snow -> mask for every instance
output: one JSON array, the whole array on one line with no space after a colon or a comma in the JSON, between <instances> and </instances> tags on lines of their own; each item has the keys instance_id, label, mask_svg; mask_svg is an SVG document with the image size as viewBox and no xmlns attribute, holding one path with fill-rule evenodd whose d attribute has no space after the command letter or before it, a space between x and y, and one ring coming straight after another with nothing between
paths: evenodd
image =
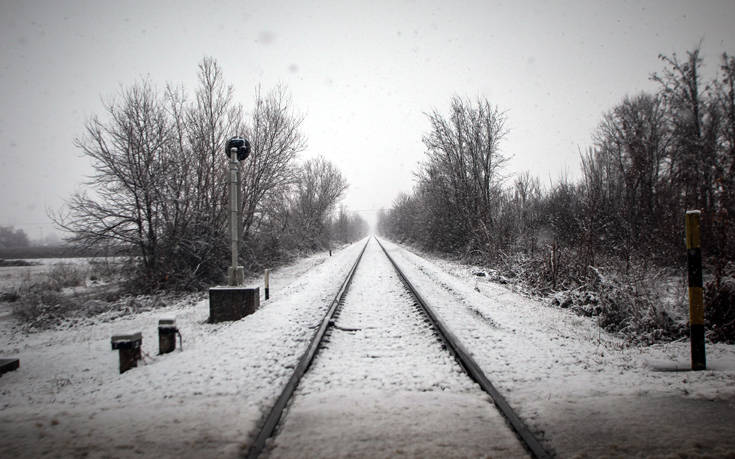
<instances>
[{"instance_id":1,"label":"snow","mask_svg":"<svg viewBox=\"0 0 735 459\"><path fill-rule=\"evenodd\" d=\"M448 351L444 350L431 326L416 306L377 243L371 239L356 273L333 329L309 371L301 381L278 435L272 442L270 457L392 457L401 454L417 457L477 457L481 456L526 457L525 451L489 398L464 372Z\"/></svg>"},{"instance_id":2,"label":"snow","mask_svg":"<svg viewBox=\"0 0 735 459\"><path fill-rule=\"evenodd\" d=\"M473 353L473 357L524 420L546 445L563 457L614 455L648 456L682 454L689 455L734 453L735 446L735 346L720 344L707 347L708 371L689 372L689 342L678 342L648 347L628 347L619 339L599 329L592 319L578 316L515 293L502 286L472 276L473 268L436 259L427 260L387 242L386 246L407 275L453 331Z\"/></svg>"},{"instance_id":3,"label":"snow","mask_svg":"<svg viewBox=\"0 0 735 459\"><path fill-rule=\"evenodd\" d=\"M20 368L0 378L0 457L80 456L103 457L161 456L166 457L237 457L248 447L257 423L282 388L339 286L336 281L347 273L364 242L360 242L328 255L317 255L271 273L271 298L255 313L237 322L209 324L207 299L191 297L159 309L121 317L103 316L65 329L25 334L9 320L0 320L0 357L20 357ZM647 347L632 347L599 329L591 318L580 317L473 275L473 267L418 255L386 242L392 255L502 393L544 444L562 457L633 456L729 456L735 452L735 345L707 345L708 371L689 372L689 342L677 342ZM319 455L412 456L492 454L513 455L513 448L500 453L493 449L513 439L494 439L503 432L486 397L451 368L452 360L432 349L439 346L416 321L415 312L402 306L400 295L381 268L370 268L349 292L349 303L337 320L327 354L308 372L271 452L275 456L308 455L293 446L313 447L312 437L320 439ZM110 336L142 331L144 358L139 367L119 375L117 351L111 351ZM183 336L185 350L157 356L157 325L160 318L174 318ZM339 445L342 438L358 439L347 454ZM404 412L413 413L413 423L405 423ZM250 286L261 285L262 279L250 279ZM446 441L458 448L449 453Z\"/></svg>"},{"instance_id":4,"label":"snow","mask_svg":"<svg viewBox=\"0 0 735 459\"><path fill-rule=\"evenodd\" d=\"M82 265L88 261L82 258L75 258L65 262L61 259L27 259L23 260L34 264L27 266L19 266L15 267L5 266L0 266L0 291L8 291L13 288L18 286L25 280L43 273L47 273L54 264L61 263L76 265Z\"/></svg>"},{"instance_id":5,"label":"snow","mask_svg":"<svg viewBox=\"0 0 735 459\"><path fill-rule=\"evenodd\" d=\"M133 456L141 454L170 457L235 457L242 452L265 408L272 402L313 332L311 328L324 313L339 286L332 281L345 276L362 245L358 243L328 257L323 254L302 261L293 267L271 272L271 298L255 313L240 321L215 324L206 323L209 313L207 301L186 301L169 307L65 330L44 332L27 335L13 331L8 323L1 322L0 348L5 355L20 358L20 369L0 377L0 419L0 457L37 457L47 454L66 456ZM111 335L143 332L144 364L123 374L118 374L118 354L111 350ZM160 318L174 318L183 336L184 351L157 356L157 323Z\"/></svg>"}]
</instances>

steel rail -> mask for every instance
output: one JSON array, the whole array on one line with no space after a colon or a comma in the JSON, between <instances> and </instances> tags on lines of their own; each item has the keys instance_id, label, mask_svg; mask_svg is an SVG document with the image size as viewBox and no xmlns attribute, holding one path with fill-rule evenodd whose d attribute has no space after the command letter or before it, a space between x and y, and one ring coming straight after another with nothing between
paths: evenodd
<instances>
[{"instance_id":1,"label":"steel rail","mask_svg":"<svg viewBox=\"0 0 735 459\"><path fill-rule=\"evenodd\" d=\"M273 433L282 415L284 410L301 379L312 363L329 326L333 324L332 319L336 310L341 303L351 283L358 265L369 242L368 238L355 262L348 273L333 300L319 327L312 337L306 351L302 355L294 372L275 403L264 419L253 443L247 453L246 458L257 458L263 450L268 439Z\"/></svg>"},{"instance_id":2,"label":"steel rail","mask_svg":"<svg viewBox=\"0 0 735 459\"><path fill-rule=\"evenodd\" d=\"M545 449L499 391L494 386L483 371L456 337L432 309L409 280L376 236L376 240L395 269L401 279L438 331L444 342L467 373L492 399L497 408L506 419L522 444L532 456L541 459L553 457L551 453Z\"/></svg>"}]
</instances>

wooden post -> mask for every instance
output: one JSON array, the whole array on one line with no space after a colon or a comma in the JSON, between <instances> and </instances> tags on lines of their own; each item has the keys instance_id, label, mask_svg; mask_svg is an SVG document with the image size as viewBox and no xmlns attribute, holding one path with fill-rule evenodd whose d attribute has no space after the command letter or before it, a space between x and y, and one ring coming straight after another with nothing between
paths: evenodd
<instances>
[{"instance_id":1,"label":"wooden post","mask_svg":"<svg viewBox=\"0 0 735 459\"><path fill-rule=\"evenodd\" d=\"M264 278L264 290L265 300L269 300L269 269L265 269Z\"/></svg>"},{"instance_id":2,"label":"wooden post","mask_svg":"<svg viewBox=\"0 0 735 459\"><path fill-rule=\"evenodd\" d=\"M686 241L688 274L689 316L692 370L706 370L706 360L704 326L703 281L702 276L700 222L701 210L686 211Z\"/></svg>"}]
</instances>

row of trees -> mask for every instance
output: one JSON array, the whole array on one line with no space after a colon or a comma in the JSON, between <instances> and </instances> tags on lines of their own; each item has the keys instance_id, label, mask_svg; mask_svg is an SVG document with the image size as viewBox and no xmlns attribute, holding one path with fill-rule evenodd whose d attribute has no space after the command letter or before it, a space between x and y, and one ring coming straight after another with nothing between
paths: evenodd
<instances>
[{"instance_id":1,"label":"row of trees","mask_svg":"<svg viewBox=\"0 0 735 459\"><path fill-rule=\"evenodd\" d=\"M729 261L735 260L735 243L731 238L735 214L735 57L722 55L719 75L712 81L704 80L699 47L680 58L676 55L660 56L665 68L651 77L660 87L656 94L644 93L625 99L605 114L594 134L595 147L581 154L582 179L576 182L564 179L547 189L527 173L515 177L509 185L501 170L507 158L498 147L506 133L504 114L485 99L474 101L453 97L448 116L435 111L427 114L432 128L423 139L427 157L420 167L413 193L397 197L391 210L380 212L378 232L399 240L408 240L432 249L479 257L498 267L516 254L537 256L539 262L534 265L556 289L559 253L566 250L569 261L580 268L579 276L589 275L588 266L617 262L626 272L633 265L653 263L659 266L679 265L684 261L683 238L684 211L697 208L703 211L702 247L717 277Z\"/></svg>"},{"instance_id":2,"label":"row of trees","mask_svg":"<svg viewBox=\"0 0 735 459\"><path fill-rule=\"evenodd\" d=\"M369 225L358 213L350 213L345 206L341 206L337 215L333 220L330 230L330 234L334 240L342 243L346 243L357 240L370 233L370 229Z\"/></svg>"},{"instance_id":3,"label":"row of trees","mask_svg":"<svg viewBox=\"0 0 735 459\"><path fill-rule=\"evenodd\" d=\"M26 233L21 229L16 229L11 226L0 226L0 248L11 248L28 247L30 243Z\"/></svg>"},{"instance_id":4,"label":"row of trees","mask_svg":"<svg viewBox=\"0 0 735 459\"><path fill-rule=\"evenodd\" d=\"M416 187L411 195L402 194L395 201L392 209L388 211L380 210L378 217L378 232L394 239L412 241L431 249L468 255L477 254L484 256L508 249L514 242L511 234L503 227L509 224L503 216L512 193L503 187L502 167L508 158L500 151L500 143L507 133L504 114L483 98L473 101L454 97L451 101L449 116L444 116L436 110L428 114L431 130L423 139L426 150L426 158L416 174Z\"/></svg>"},{"instance_id":5,"label":"row of trees","mask_svg":"<svg viewBox=\"0 0 735 459\"><path fill-rule=\"evenodd\" d=\"M294 113L286 90L281 86L265 93L257 87L252 110L247 113L235 100L233 87L226 84L220 66L212 59L206 58L199 64L199 85L191 100L183 87L168 86L161 92L147 79L122 89L118 97L105 105L106 118L92 117L86 125L86 134L75 143L91 161L95 172L88 182L88 191L73 194L65 213L55 216L56 223L71 234L70 242L89 247L114 246L122 248L134 247L140 255L141 264L138 277L142 288L196 288L222 280L228 257L228 164L224 151L224 142L233 135L242 135L251 141L252 155L241 164L242 189L241 259L250 270L281 259L296 250L311 250L328 246L331 215L347 188L346 180L335 166L321 157L298 164L296 156L306 148L306 140L301 131L302 117Z\"/></svg>"}]
</instances>

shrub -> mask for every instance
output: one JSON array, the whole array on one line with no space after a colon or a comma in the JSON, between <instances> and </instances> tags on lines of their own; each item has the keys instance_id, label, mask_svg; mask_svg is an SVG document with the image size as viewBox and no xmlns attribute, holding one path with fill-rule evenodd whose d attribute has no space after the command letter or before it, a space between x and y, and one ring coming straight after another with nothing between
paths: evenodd
<instances>
[{"instance_id":1,"label":"shrub","mask_svg":"<svg viewBox=\"0 0 735 459\"><path fill-rule=\"evenodd\" d=\"M25 260L19 259L4 259L0 258L0 267L24 267L38 265L38 262L30 262Z\"/></svg>"},{"instance_id":2,"label":"shrub","mask_svg":"<svg viewBox=\"0 0 735 459\"><path fill-rule=\"evenodd\" d=\"M106 281L119 280L125 276L124 272L126 265L135 265L135 259L128 259L127 263L123 262L118 258L105 258L93 258L88 260L89 268L89 274L90 280L102 280Z\"/></svg>"},{"instance_id":3,"label":"shrub","mask_svg":"<svg viewBox=\"0 0 735 459\"><path fill-rule=\"evenodd\" d=\"M73 295L63 294L62 289L69 287L76 287L84 285L86 280L86 271L78 265L66 263L53 264L46 274L35 278L28 273L24 276L20 284L11 294L15 299L13 306L13 314L24 324L32 328L50 328L61 323L64 319L72 315L79 307L78 298Z\"/></svg>"},{"instance_id":4,"label":"shrub","mask_svg":"<svg viewBox=\"0 0 735 459\"><path fill-rule=\"evenodd\" d=\"M533 257L516 255L511 262L506 263L506 270L513 270L509 277L517 277L523 285L529 287L532 293L543 296L551 295L551 304L566 309L570 309L580 315L597 318L599 326L609 332L618 334L631 342L650 344L661 340L669 341L686 335L686 324L676 320L673 310L681 305L672 305L663 287L668 274L651 272L642 266L630 266L626 274L626 267L620 265L612 258L600 261L605 263L606 268L587 267L573 249L560 249L553 255L541 253Z\"/></svg>"},{"instance_id":5,"label":"shrub","mask_svg":"<svg viewBox=\"0 0 735 459\"><path fill-rule=\"evenodd\" d=\"M13 305L13 314L23 323L33 328L49 328L59 324L75 306L74 302L70 297L52 289L36 284L19 293L19 298Z\"/></svg>"},{"instance_id":6,"label":"shrub","mask_svg":"<svg viewBox=\"0 0 735 459\"><path fill-rule=\"evenodd\" d=\"M720 341L732 344L735 343L735 264L729 263L725 269L724 275L719 280L715 280L707 283L705 290L705 318L711 330L709 337L712 341Z\"/></svg>"},{"instance_id":7,"label":"shrub","mask_svg":"<svg viewBox=\"0 0 735 459\"><path fill-rule=\"evenodd\" d=\"M611 332L619 333L634 342L652 344L660 340L672 340L683 336L686 332L686 327L681 324L677 324L663 304L662 299L655 288L656 282L655 276L650 276L644 273L637 279L629 275L605 275L599 269L591 268L596 278L592 285L599 298L598 315L598 322L601 327Z\"/></svg>"},{"instance_id":8,"label":"shrub","mask_svg":"<svg viewBox=\"0 0 735 459\"><path fill-rule=\"evenodd\" d=\"M53 289L57 291L69 287L76 287L84 285L87 277L87 272L80 267L76 265L68 263L55 263L50 269L47 274L48 279Z\"/></svg>"}]
</instances>

